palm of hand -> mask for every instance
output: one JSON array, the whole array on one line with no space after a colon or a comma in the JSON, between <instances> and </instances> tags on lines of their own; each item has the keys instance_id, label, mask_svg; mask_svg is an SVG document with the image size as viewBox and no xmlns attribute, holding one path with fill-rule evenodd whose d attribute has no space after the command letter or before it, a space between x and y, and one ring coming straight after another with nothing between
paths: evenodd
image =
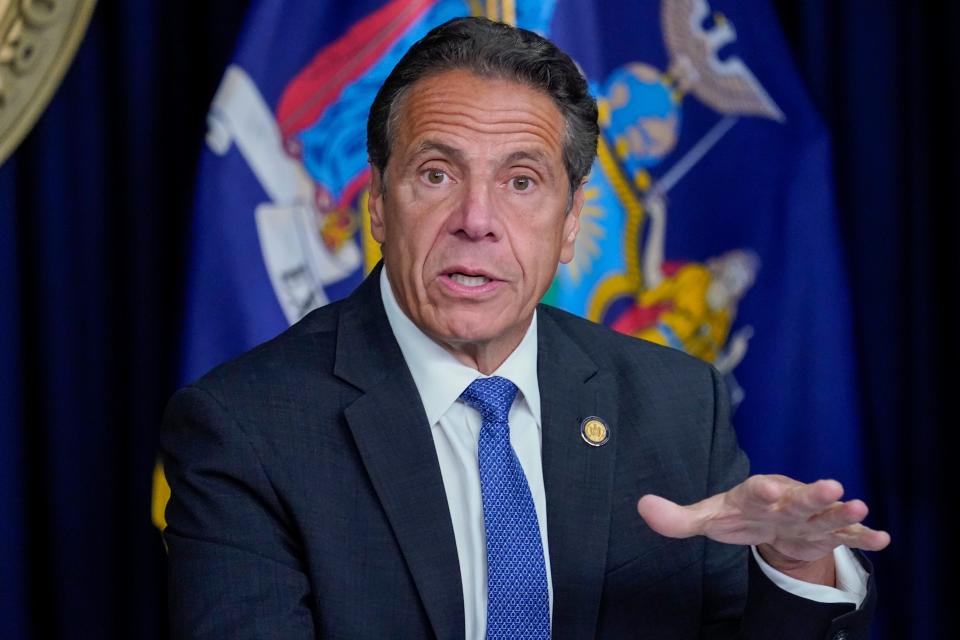
<instances>
[{"instance_id":1,"label":"palm of hand","mask_svg":"<svg viewBox=\"0 0 960 640\"><path fill-rule=\"evenodd\" d=\"M866 504L859 500L840 502L844 487L834 480L821 480L807 485L782 475L755 475L726 492L717 494L695 504L682 506L660 497L651 495L644 496L638 503L638 511L651 528L664 536L680 538L702 535L719 542L758 546L765 559L775 568L788 570L823 559L839 545L868 550L879 550L890 544L888 533L871 529L861 524L868 512Z\"/></svg>"}]
</instances>

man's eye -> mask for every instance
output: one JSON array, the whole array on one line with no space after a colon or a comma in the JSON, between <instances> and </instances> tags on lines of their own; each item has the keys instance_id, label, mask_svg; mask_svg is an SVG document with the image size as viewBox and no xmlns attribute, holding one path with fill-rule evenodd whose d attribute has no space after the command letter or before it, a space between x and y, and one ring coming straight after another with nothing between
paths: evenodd
<instances>
[{"instance_id":1,"label":"man's eye","mask_svg":"<svg viewBox=\"0 0 960 640\"><path fill-rule=\"evenodd\" d=\"M431 184L438 185L443 184L446 177L446 173L442 170L436 169L430 169L425 172L426 180Z\"/></svg>"},{"instance_id":2,"label":"man's eye","mask_svg":"<svg viewBox=\"0 0 960 640\"><path fill-rule=\"evenodd\" d=\"M512 184L514 189L518 191L524 191L530 188L532 181L530 177L526 176L519 176L512 178Z\"/></svg>"}]
</instances>

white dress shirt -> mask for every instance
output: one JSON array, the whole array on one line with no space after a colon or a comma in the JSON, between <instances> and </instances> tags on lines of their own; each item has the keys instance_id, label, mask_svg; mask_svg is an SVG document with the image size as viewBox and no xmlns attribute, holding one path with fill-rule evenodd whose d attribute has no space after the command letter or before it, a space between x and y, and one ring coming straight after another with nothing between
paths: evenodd
<instances>
[{"instance_id":1,"label":"white dress shirt","mask_svg":"<svg viewBox=\"0 0 960 640\"><path fill-rule=\"evenodd\" d=\"M486 634L487 585L486 546L478 462L478 443L481 421L479 413L458 398L474 379L488 377L464 364L421 331L402 311L392 291L384 267L380 277L381 294L388 321L411 373L423 405L436 449L454 532L462 582L466 638L484 638ZM507 378L517 386L519 391L509 413L510 439L529 484L535 507L544 553L551 614L553 597L548 545L546 504L541 457L541 417L537 365L537 318L535 313L531 324L519 345L493 374ZM761 569L775 584L796 595L821 602L849 602L859 606L866 594L866 573L847 548L839 546L834 553L837 563L837 588L807 583L789 577L772 568L753 550Z\"/></svg>"}]
</instances>

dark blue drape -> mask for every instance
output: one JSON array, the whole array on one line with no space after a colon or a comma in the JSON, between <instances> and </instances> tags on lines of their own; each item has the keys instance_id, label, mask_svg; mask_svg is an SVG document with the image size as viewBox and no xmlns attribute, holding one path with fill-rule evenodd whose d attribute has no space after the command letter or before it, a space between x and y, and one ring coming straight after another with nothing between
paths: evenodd
<instances>
[{"instance_id":1,"label":"dark blue drape","mask_svg":"<svg viewBox=\"0 0 960 640\"><path fill-rule=\"evenodd\" d=\"M101 1L75 62L46 113L15 155L0 168L0 638L165 638L164 557L159 537L149 523L150 478L161 409L175 385L185 259L196 161L203 135L206 109L229 57L248 3L217 0L202 2ZM814 0L802 2L776 2L799 66L832 134L838 195L855 311L873 522L892 530L894 546L874 556L882 588L878 638L945 637L949 615L945 581L954 572L942 546L951 487L946 480L958 410L948 385L958 354L953 297L958 279L957 220L960 41L952 32L960 22L960 8L952 4Z\"/></svg>"},{"instance_id":2,"label":"dark blue drape","mask_svg":"<svg viewBox=\"0 0 960 640\"><path fill-rule=\"evenodd\" d=\"M0 174L0 509L0 614L0 636L23 637L25 600L22 588L25 583L25 534L23 526L24 496L22 481L22 434L20 427L19 342L17 307L13 303L19 296L17 228L15 215L14 178L12 170L2 170Z\"/></svg>"},{"instance_id":3,"label":"dark blue drape","mask_svg":"<svg viewBox=\"0 0 960 640\"><path fill-rule=\"evenodd\" d=\"M958 226L960 80L960 7L954 3L806 0L801 3L782 0L777 5L801 70L833 136L837 190L854 302L872 501L873 521L891 530L893 546L874 557L882 587L879 628L887 638L946 637L949 617L947 578L956 573L951 555L946 552L947 512L952 506L948 469L955 439L951 428L960 422L951 379L960 352L954 324L960 267L957 254Z\"/></svg>"},{"instance_id":4,"label":"dark blue drape","mask_svg":"<svg viewBox=\"0 0 960 640\"><path fill-rule=\"evenodd\" d=\"M150 522L150 488L160 414L174 385L184 256L196 161L205 130L205 112L228 59L245 10L244 2L152 2L130 0L99 3L84 41L58 93L23 145L0 169L0 537L0 638L165 638L164 553L160 539Z\"/></svg>"}]
</instances>

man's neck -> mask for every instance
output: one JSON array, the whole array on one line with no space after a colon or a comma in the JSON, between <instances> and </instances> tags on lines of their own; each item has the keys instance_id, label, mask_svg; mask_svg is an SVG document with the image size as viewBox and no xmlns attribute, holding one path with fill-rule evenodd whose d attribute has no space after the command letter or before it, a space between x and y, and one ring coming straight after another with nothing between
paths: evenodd
<instances>
[{"instance_id":1,"label":"man's neck","mask_svg":"<svg viewBox=\"0 0 960 640\"><path fill-rule=\"evenodd\" d=\"M485 375L490 375L500 367L519 345L529 327L529 322L516 336L481 343L475 342L452 343L440 340L435 337L427 335L447 351L461 363L477 370Z\"/></svg>"},{"instance_id":2,"label":"man's neck","mask_svg":"<svg viewBox=\"0 0 960 640\"><path fill-rule=\"evenodd\" d=\"M388 273L384 264L381 276L388 289L384 293L389 295L397 309L425 336L445 350L459 362L486 375L490 375L499 368L518 347L527 333L533 320L533 314L523 326L505 336L499 336L495 339L487 341L456 341L432 334L416 324L396 296Z\"/></svg>"}]
</instances>

